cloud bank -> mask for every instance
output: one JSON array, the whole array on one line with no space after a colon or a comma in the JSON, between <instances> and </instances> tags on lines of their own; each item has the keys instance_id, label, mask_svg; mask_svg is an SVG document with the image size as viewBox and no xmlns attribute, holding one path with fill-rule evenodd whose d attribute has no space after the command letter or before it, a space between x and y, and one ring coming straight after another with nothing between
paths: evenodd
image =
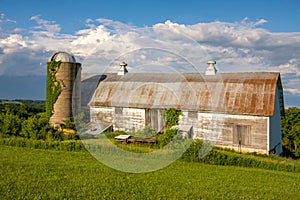
<instances>
[{"instance_id":1,"label":"cloud bank","mask_svg":"<svg viewBox=\"0 0 300 200\"><path fill-rule=\"evenodd\" d=\"M28 20L37 24L26 30L17 27L17 23L5 18L5 14L0 14L0 75L16 76L45 75L46 62L55 51L63 51L72 52L78 61L83 64L83 72L96 73L104 70L117 71L119 62L126 61L129 66L129 70L138 71L156 70L161 71L167 70L182 71L203 71L206 67L206 62L210 59L216 59L218 69L222 72L245 71L277 71L281 72L284 90L288 95L300 96L300 90L298 86L300 82L300 32L271 32L262 28L267 21L263 19L252 21L246 18L241 21L233 23L218 21L207 23L199 23L190 25L180 24L170 21L155 24L150 27L137 27L117 21L108 19L86 19L86 29L77 30L74 34L61 34L61 25L53 21L46 20L39 16L33 16ZM16 27L12 31L4 30L3 25L6 23L14 23Z\"/></svg>"}]
</instances>

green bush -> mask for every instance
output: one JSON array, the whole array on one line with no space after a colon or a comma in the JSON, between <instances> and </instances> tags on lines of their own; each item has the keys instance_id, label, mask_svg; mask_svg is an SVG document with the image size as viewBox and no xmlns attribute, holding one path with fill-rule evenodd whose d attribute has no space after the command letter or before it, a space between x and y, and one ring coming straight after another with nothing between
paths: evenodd
<instances>
[{"instance_id":1,"label":"green bush","mask_svg":"<svg viewBox=\"0 0 300 200\"><path fill-rule=\"evenodd\" d=\"M196 140L192 142L190 146L182 156L181 158L186 161L191 162L198 162L200 161L199 152L203 143L201 140Z\"/></svg>"},{"instance_id":2,"label":"green bush","mask_svg":"<svg viewBox=\"0 0 300 200\"><path fill-rule=\"evenodd\" d=\"M172 139L178 134L179 134L179 129L175 128L169 128L171 129L166 129L162 134L158 134L157 137L157 141L160 147L162 147L166 145L171 142Z\"/></svg>"},{"instance_id":3,"label":"green bush","mask_svg":"<svg viewBox=\"0 0 300 200\"><path fill-rule=\"evenodd\" d=\"M127 133L123 131L116 131L112 132L105 132L105 136L110 139L112 139L117 136L120 135L126 135Z\"/></svg>"},{"instance_id":4,"label":"green bush","mask_svg":"<svg viewBox=\"0 0 300 200\"><path fill-rule=\"evenodd\" d=\"M181 110L177 110L173 108L171 108L164 110L162 113L163 117L167 118L166 119L166 121L167 127L172 128L170 127L174 126L178 125L179 117L182 113Z\"/></svg>"},{"instance_id":5,"label":"green bush","mask_svg":"<svg viewBox=\"0 0 300 200\"><path fill-rule=\"evenodd\" d=\"M22 125L22 119L21 119L16 115L13 113L8 109L6 112L7 113L0 113L0 131L3 135L4 134L11 136L18 136L21 131Z\"/></svg>"},{"instance_id":6,"label":"green bush","mask_svg":"<svg viewBox=\"0 0 300 200\"><path fill-rule=\"evenodd\" d=\"M197 162L216 165L241 166L240 167L262 168L263 169L283 171L294 172L300 172L300 163L287 161L287 159L276 157L273 155L264 155L242 154L226 150L223 150L219 148L214 148L210 151L209 151L207 155L202 158L199 157L199 152L203 144L203 142L199 140L195 140L187 150L182 156L181 159L190 162Z\"/></svg>"},{"instance_id":7,"label":"green bush","mask_svg":"<svg viewBox=\"0 0 300 200\"><path fill-rule=\"evenodd\" d=\"M132 130L125 134L133 135L131 136L144 137L150 137L156 135L156 131L152 128L147 126L142 129L143 130L135 131L134 129Z\"/></svg>"}]
</instances>

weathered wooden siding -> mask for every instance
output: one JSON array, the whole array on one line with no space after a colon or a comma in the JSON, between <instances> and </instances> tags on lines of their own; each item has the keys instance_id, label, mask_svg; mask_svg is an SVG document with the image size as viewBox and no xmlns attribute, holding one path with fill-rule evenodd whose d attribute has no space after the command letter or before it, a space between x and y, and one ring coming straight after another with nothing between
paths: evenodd
<instances>
[{"instance_id":1,"label":"weathered wooden siding","mask_svg":"<svg viewBox=\"0 0 300 200\"><path fill-rule=\"evenodd\" d=\"M139 130L144 128L145 124L145 109L128 108L110 107L91 107L91 120L92 122L105 123L109 123L113 124L114 131L115 130L122 130L126 131L131 130Z\"/></svg>"},{"instance_id":2,"label":"weathered wooden siding","mask_svg":"<svg viewBox=\"0 0 300 200\"><path fill-rule=\"evenodd\" d=\"M222 132L221 139L219 143L219 144L223 145L234 146L239 146L233 142L233 138L234 128L237 126L247 126L249 131L249 139L248 145L241 145L242 148L252 148L256 149L267 150L268 130L268 117L258 116L252 116L233 115L229 115L225 116L224 124L228 131Z\"/></svg>"},{"instance_id":3,"label":"weathered wooden siding","mask_svg":"<svg viewBox=\"0 0 300 200\"><path fill-rule=\"evenodd\" d=\"M110 107L90 107L90 116L91 122L104 123L113 123L114 121L114 108Z\"/></svg>"},{"instance_id":4,"label":"weathered wooden siding","mask_svg":"<svg viewBox=\"0 0 300 200\"><path fill-rule=\"evenodd\" d=\"M193 126L194 135L192 137L194 138L195 133L197 133L198 127L198 112L196 111L182 111L182 115L179 116L179 125L187 126L189 125Z\"/></svg>"},{"instance_id":5,"label":"weathered wooden siding","mask_svg":"<svg viewBox=\"0 0 300 200\"><path fill-rule=\"evenodd\" d=\"M145 124L145 109L127 108L115 108L115 116L114 114L115 119L114 126L116 130L132 130L132 129L136 130L140 130L144 128Z\"/></svg>"},{"instance_id":6,"label":"weathered wooden siding","mask_svg":"<svg viewBox=\"0 0 300 200\"><path fill-rule=\"evenodd\" d=\"M268 117L260 116L231 115L225 114L203 113L192 111L182 111L182 115L179 120L179 125L192 125L194 132L193 138L207 140L211 141L215 144L225 147L248 149L247 151L255 151L267 153L269 149L268 144ZM123 130L127 131L132 129L139 130L143 129L146 126L150 126L157 130L162 128L162 120L159 118L161 110L155 109L150 110L148 109L126 108L110 107L91 107L91 122L108 123L113 124L114 130Z\"/></svg>"},{"instance_id":7,"label":"weathered wooden siding","mask_svg":"<svg viewBox=\"0 0 300 200\"><path fill-rule=\"evenodd\" d=\"M252 149L256 149L261 150L267 152L268 148L268 117L260 116L231 115L225 114L202 113L198 112L197 119L195 118L194 114L189 114L189 111L183 111L183 114L180 118L179 123L183 125L193 125L194 135L193 139L202 139L211 141L216 144L223 146L234 147L238 147ZM239 139L237 138L240 133L242 136L239 144ZM248 131L248 134L240 131Z\"/></svg>"}]
</instances>

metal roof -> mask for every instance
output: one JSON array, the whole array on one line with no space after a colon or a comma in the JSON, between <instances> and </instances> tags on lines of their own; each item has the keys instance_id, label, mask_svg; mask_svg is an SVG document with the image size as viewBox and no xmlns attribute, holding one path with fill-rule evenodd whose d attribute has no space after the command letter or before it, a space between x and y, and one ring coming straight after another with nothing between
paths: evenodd
<instances>
[{"instance_id":1,"label":"metal roof","mask_svg":"<svg viewBox=\"0 0 300 200\"><path fill-rule=\"evenodd\" d=\"M129 73L124 76L118 76L115 74L107 74L99 76L94 76L83 80L84 84L93 89L92 93L90 92L88 101L90 106L121 107L146 108L175 108L183 110L190 110L206 112L259 115L272 116L274 112L276 88L279 93L279 99L282 115L284 111L282 90L280 74L275 72L251 72L249 73L218 73L214 76L207 76L197 73Z\"/></svg>"},{"instance_id":2,"label":"metal roof","mask_svg":"<svg viewBox=\"0 0 300 200\"><path fill-rule=\"evenodd\" d=\"M66 62L72 63L76 63L75 57L71 54L66 52L58 51L60 52L56 52L49 60L49 61L53 61L53 60L57 61Z\"/></svg>"}]
</instances>

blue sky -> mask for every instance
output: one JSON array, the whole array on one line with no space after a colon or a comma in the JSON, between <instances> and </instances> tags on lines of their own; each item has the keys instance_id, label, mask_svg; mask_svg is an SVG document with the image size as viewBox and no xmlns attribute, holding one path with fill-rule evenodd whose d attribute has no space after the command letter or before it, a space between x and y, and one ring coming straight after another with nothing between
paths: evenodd
<instances>
[{"instance_id":1,"label":"blue sky","mask_svg":"<svg viewBox=\"0 0 300 200\"><path fill-rule=\"evenodd\" d=\"M264 18L269 22L263 27L271 31L279 32L284 31L284 32L299 31L300 27L300 2L296 0L219 0L203 1L199 0L191 1L166 0L162 1L154 0L150 1L130 0L126 1L122 0L117 1L115 0L110 1L94 0L79 1L73 0L54 0L50 1L30 0L26 1L18 0L0 0L0 11L5 14L9 18L16 21L22 27L29 27L35 24L27 21L32 16L37 15L41 15L46 19L53 20L63 25L62 32L70 33L85 26L85 21L88 17L92 19L99 18L104 18L117 20L126 23L130 23L136 26L150 26L154 24L168 20L179 23L188 24L192 24L202 22L209 22L217 20L221 21L232 22L239 21L247 17L253 20Z\"/></svg>"},{"instance_id":2,"label":"blue sky","mask_svg":"<svg viewBox=\"0 0 300 200\"><path fill-rule=\"evenodd\" d=\"M149 52L135 51L143 46L171 50L177 49L176 53L186 58L196 65L205 65L205 59L214 58L220 71L281 71L285 95L286 106L300 105L300 90L298 86L300 82L300 19L300 1L294 0L241 0L177 1L172 0L158 1L100 1L88 0L84 1L58 0L47 1L35 0L20 1L12 0L0 0L0 99L28 98L44 99L45 62L56 51L62 50L72 52L84 67L83 72L94 72L98 65L107 65L120 55L124 56L132 64L146 61L139 57L149 55ZM172 58L164 60L158 57L154 58L161 63L168 63ZM12 83L7 87L7 82ZM190 48L184 49L185 45ZM156 54L160 53L156 49Z\"/></svg>"}]
</instances>

